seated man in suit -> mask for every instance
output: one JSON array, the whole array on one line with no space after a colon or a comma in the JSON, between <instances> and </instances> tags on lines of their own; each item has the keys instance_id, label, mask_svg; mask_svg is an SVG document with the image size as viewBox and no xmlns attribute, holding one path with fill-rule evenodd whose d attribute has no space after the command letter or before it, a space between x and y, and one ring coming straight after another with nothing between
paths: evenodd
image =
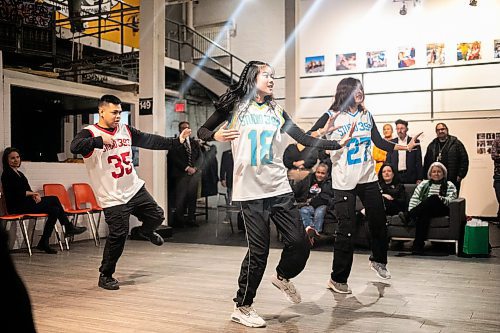
<instances>
[{"instance_id":1,"label":"seated man in suit","mask_svg":"<svg viewBox=\"0 0 500 333\"><path fill-rule=\"evenodd\" d=\"M418 144L412 151L400 150L395 150L387 155L386 163L391 165L398 175L402 184L419 184L423 178L422 154L420 146ZM395 123L396 125L397 138L392 139L391 142L401 145L406 145L413 139L407 135L408 127L408 122L399 118Z\"/></svg>"}]
</instances>

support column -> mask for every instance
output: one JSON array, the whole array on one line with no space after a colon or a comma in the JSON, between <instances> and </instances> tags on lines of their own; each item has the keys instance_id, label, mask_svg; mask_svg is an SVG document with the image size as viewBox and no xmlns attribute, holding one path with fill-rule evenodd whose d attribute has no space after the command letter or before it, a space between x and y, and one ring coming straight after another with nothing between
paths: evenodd
<instances>
[{"instance_id":1,"label":"support column","mask_svg":"<svg viewBox=\"0 0 500 333\"><path fill-rule=\"evenodd\" d=\"M165 0L150 0L141 2L140 15L140 46L139 81L140 87L139 92L140 100L152 99L152 114L141 114L141 104L135 118L139 120L137 126L142 131L165 136L166 132L165 76ZM141 149L138 170L141 178L146 181L146 186L160 206L165 209L165 216L169 216L166 212L167 203L166 168L166 151L154 151Z\"/></svg>"},{"instance_id":2,"label":"support column","mask_svg":"<svg viewBox=\"0 0 500 333\"><path fill-rule=\"evenodd\" d=\"M298 23L299 15L299 0L285 0L285 39L287 42L287 47L285 51L285 109L288 114L293 117L300 104L299 93L300 93L299 84L300 75L299 68L299 46L298 33L295 33L295 29Z\"/></svg>"}]
</instances>

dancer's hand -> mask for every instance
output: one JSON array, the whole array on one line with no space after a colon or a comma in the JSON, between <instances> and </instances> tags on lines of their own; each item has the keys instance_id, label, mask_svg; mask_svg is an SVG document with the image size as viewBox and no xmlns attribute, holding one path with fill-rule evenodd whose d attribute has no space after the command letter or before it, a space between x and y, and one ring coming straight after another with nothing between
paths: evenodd
<instances>
[{"instance_id":1,"label":"dancer's hand","mask_svg":"<svg viewBox=\"0 0 500 333\"><path fill-rule=\"evenodd\" d=\"M413 150L416 146L420 145L420 143L415 141L419 140L417 139L424 133L422 132L421 132L417 134L417 135L413 137L407 146L407 150L409 151Z\"/></svg>"},{"instance_id":2,"label":"dancer's hand","mask_svg":"<svg viewBox=\"0 0 500 333\"><path fill-rule=\"evenodd\" d=\"M357 117L353 123L352 123L350 128L349 130L339 142L342 148L343 147L351 140L352 136L353 133L356 127L357 119Z\"/></svg>"},{"instance_id":3,"label":"dancer's hand","mask_svg":"<svg viewBox=\"0 0 500 333\"><path fill-rule=\"evenodd\" d=\"M340 128L339 126L335 127L334 126L335 119L339 116L340 112L336 112L331 116L329 118L324 126L324 127L321 128L317 130L317 132L320 137L326 134L328 134L336 130L336 129Z\"/></svg>"},{"instance_id":4,"label":"dancer's hand","mask_svg":"<svg viewBox=\"0 0 500 333\"><path fill-rule=\"evenodd\" d=\"M182 145L188 137L189 138L192 132L193 131L189 128L185 128L180 134L179 136L179 140Z\"/></svg>"},{"instance_id":5,"label":"dancer's hand","mask_svg":"<svg viewBox=\"0 0 500 333\"><path fill-rule=\"evenodd\" d=\"M240 135L239 131L235 129L229 129L227 128L228 124L228 121L225 121L221 127L215 132L214 137L215 140L221 142L228 142L233 140L239 137Z\"/></svg>"}]
</instances>

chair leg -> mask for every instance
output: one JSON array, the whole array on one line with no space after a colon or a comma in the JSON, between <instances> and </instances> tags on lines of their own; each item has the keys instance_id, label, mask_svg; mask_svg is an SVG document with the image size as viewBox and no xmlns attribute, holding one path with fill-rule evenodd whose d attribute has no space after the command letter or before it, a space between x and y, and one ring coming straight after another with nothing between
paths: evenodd
<instances>
[{"instance_id":1,"label":"chair leg","mask_svg":"<svg viewBox=\"0 0 500 333\"><path fill-rule=\"evenodd\" d=\"M88 211L87 216L88 214L90 228L94 239L95 245L95 246L99 246L99 242L96 233L96 227L94 218L92 213Z\"/></svg>"},{"instance_id":2,"label":"chair leg","mask_svg":"<svg viewBox=\"0 0 500 333\"><path fill-rule=\"evenodd\" d=\"M229 220L231 231L232 234L234 234L233 222L232 221L232 215Z\"/></svg>"},{"instance_id":3,"label":"chair leg","mask_svg":"<svg viewBox=\"0 0 500 333\"><path fill-rule=\"evenodd\" d=\"M54 232L55 230L56 237L58 241L59 246L62 252L63 250L64 252L64 249L61 239L57 225L57 223L54 227ZM64 236L64 233L63 234Z\"/></svg>"},{"instance_id":4,"label":"chair leg","mask_svg":"<svg viewBox=\"0 0 500 333\"><path fill-rule=\"evenodd\" d=\"M27 245L28 251L30 256L32 256L32 253L31 246L30 242L26 225L25 220L21 220L20 223L23 235L24 238Z\"/></svg>"}]
</instances>

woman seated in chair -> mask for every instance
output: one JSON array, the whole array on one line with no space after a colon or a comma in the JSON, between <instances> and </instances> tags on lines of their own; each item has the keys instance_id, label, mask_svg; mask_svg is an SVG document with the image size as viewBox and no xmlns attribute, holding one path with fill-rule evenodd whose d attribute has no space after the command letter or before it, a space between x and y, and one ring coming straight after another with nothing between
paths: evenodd
<instances>
[{"instance_id":1,"label":"woman seated in chair","mask_svg":"<svg viewBox=\"0 0 500 333\"><path fill-rule=\"evenodd\" d=\"M42 213L48 214L42 236L36 248L50 254L54 254L58 251L49 246L49 240L57 220L64 226L66 235L75 235L80 234L86 231L86 227L76 227L68 219L58 198L54 196L49 196L41 197L39 193L33 192L26 177L19 169L21 164L21 160L19 150L13 147L9 147L4 150L2 158L3 172L1 176L1 180L6 201L7 208L10 213L19 214Z\"/></svg>"},{"instance_id":2,"label":"woman seated in chair","mask_svg":"<svg viewBox=\"0 0 500 333\"><path fill-rule=\"evenodd\" d=\"M413 243L412 254L423 254L425 240L428 230L431 218L446 216L449 214L449 204L452 200L457 198L457 191L455 185L447 180L447 169L441 162L435 162L431 164L428 173L428 179L421 182L416 188L410 200L409 207L409 215L410 219L414 220L416 224L415 238Z\"/></svg>"},{"instance_id":3,"label":"woman seated in chair","mask_svg":"<svg viewBox=\"0 0 500 333\"><path fill-rule=\"evenodd\" d=\"M404 186L399 180L398 175L394 171L393 167L389 164L383 164L379 170L378 174L379 184L381 188L386 214L387 216L399 215L404 224L406 221L405 214L409 208L406 205L406 194Z\"/></svg>"}]
</instances>

